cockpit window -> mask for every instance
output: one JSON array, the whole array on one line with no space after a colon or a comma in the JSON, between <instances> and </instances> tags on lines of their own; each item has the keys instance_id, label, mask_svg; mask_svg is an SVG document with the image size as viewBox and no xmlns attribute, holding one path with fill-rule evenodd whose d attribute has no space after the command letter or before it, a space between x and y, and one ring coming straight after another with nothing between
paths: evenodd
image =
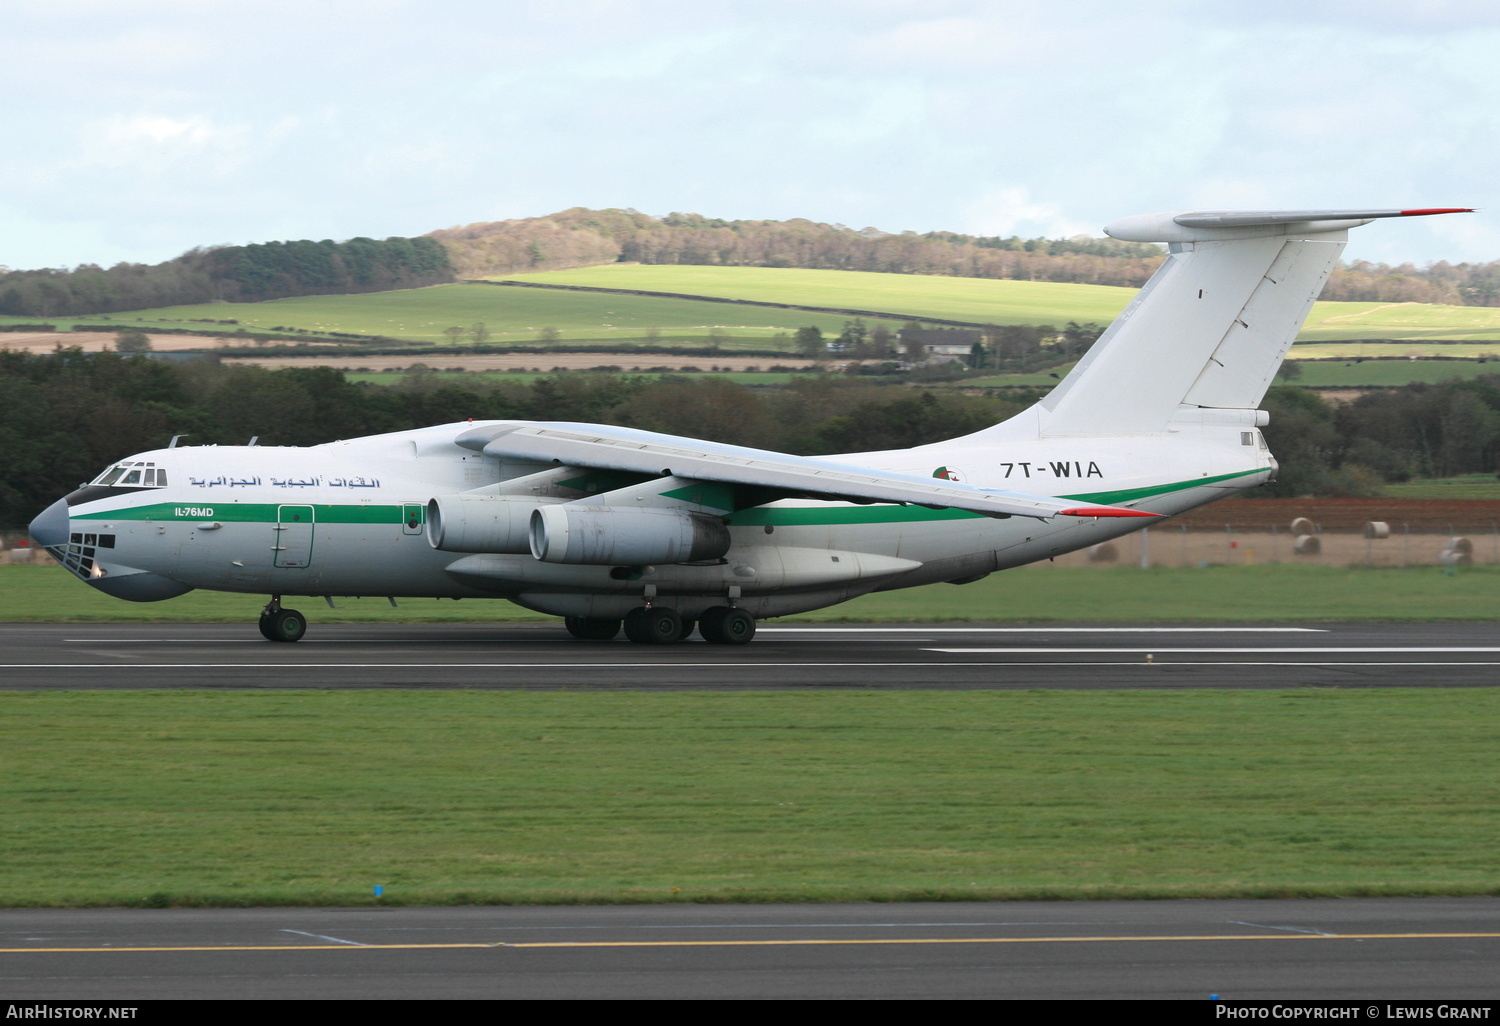
<instances>
[{"instance_id":1,"label":"cockpit window","mask_svg":"<svg viewBox=\"0 0 1500 1026\"><path fill-rule=\"evenodd\" d=\"M126 462L110 467L91 483L95 486L138 487L165 487L168 483L167 470L156 468L155 463L137 462Z\"/></svg>"}]
</instances>

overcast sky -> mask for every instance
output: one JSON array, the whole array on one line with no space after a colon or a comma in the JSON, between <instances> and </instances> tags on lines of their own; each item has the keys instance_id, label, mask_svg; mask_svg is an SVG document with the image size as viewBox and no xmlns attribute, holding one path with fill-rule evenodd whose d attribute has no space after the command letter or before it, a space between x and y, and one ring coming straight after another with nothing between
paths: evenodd
<instances>
[{"instance_id":1,"label":"overcast sky","mask_svg":"<svg viewBox=\"0 0 1500 1026\"><path fill-rule=\"evenodd\" d=\"M1356 231L1347 257L1396 261L1500 260L1500 2L1466 0L705 0L0 0L0 264L16 268L168 259L195 245L301 238L412 235L451 225L545 214L576 205L741 218L803 218L879 229L1057 236L1088 233L1125 214L1191 208L1482 206L1481 214L1377 224Z\"/></svg>"}]
</instances>

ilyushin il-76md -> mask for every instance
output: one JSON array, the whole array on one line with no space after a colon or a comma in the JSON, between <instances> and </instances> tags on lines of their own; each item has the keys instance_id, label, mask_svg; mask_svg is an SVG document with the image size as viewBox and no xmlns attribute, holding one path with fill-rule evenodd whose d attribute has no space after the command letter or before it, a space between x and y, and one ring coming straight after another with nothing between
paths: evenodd
<instances>
[{"instance_id":1,"label":"ilyushin il-76md","mask_svg":"<svg viewBox=\"0 0 1500 1026\"><path fill-rule=\"evenodd\" d=\"M1137 216L1105 227L1114 239L1168 244L1168 259L1086 355L1049 395L1011 419L957 439L900 450L806 457L611 426L555 422L462 422L305 447L173 446L125 458L35 517L32 536L87 585L124 600L155 601L202 589L269 595L258 625L269 641L297 642L307 630L305 616L282 603L289 596L499 598L563 619L574 637L666 644L698 632L710 644L745 644L758 620L830 606L873 592L945 582L958 584L1099 543L1270 480L1278 468L1261 431L1269 416L1257 407L1353 229L1378 218L1460 212L1444 210L1191 211Z\"/></svg>"}]
</instances>

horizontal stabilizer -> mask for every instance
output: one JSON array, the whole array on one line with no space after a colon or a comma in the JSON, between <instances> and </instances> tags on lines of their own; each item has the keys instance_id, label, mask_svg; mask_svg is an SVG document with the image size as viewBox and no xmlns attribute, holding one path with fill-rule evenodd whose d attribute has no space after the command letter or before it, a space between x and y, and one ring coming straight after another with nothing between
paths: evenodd
<instances>
[{"instance_id":1,"label":"horizontal stabilizer","mask_svg":"<svg viewBox=\"0 0 1500 1026\"><path fill-rule=\"evenodd\" d=\"M1383 218L1428 215L1465 212L1473 212L1473 208L1420 208L1414 209L1286 211L1196 211L1176 215L1173 219L1177 224L1187 227L1231 227L1325 221L1361 220L1366 221Z\"/></svg>"},{"instance_id":2,"label":"horizontal stabilizer","mask_svg":"<svg viewBox=\"0 0 1500 1026\"><path fill-rule=\"evenodd\" d=\"M1238 239L1273 236L1317 235L1347 230L1377 219L1469 212L1474 208L1409 208L1403 209L1260 211L1233 211L1219 210L1179 211L1139 215L1122 219L1106 226L1104 232L1111 237L1127 241L1164 243Z\"/></svg>"}]
</instances>

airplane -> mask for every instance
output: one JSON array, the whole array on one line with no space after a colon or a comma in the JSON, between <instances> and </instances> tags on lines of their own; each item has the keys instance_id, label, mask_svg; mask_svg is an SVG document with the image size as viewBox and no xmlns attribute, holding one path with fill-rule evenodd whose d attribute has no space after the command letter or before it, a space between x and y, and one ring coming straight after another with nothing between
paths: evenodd
<instances>
[{"instance_id":1,"label":"airplane","mask_svg":"<svg viewBox=\"0 0 1500 1026\"><path fill-rule=\"evenodd\" d=\"M994 572L1095 545L1272 479L1278 467L1261 431L1269 416L1257 408L1354 227L1382 218L1469 212L1471 207L1396 210L1188 211L1132 216L1104 228L1115 239L1168 244L1168 259L1074 369L1046 397L1011 419L959 438L902 450L806 457L606 425L557 422L468 421L303 447L173 445L127 457L42 512L29 524L32 537L80 579L110 596L142 602L173 598L197 588L269 595L258 625L268 641L296 642L308 623L283 597L500 598L563 620L575 638L668 645L697 632L708 643L739 646L752 640L759 619L810 611L874 592L945 582L964 585Z\"/></svg>"}]
</instances>

